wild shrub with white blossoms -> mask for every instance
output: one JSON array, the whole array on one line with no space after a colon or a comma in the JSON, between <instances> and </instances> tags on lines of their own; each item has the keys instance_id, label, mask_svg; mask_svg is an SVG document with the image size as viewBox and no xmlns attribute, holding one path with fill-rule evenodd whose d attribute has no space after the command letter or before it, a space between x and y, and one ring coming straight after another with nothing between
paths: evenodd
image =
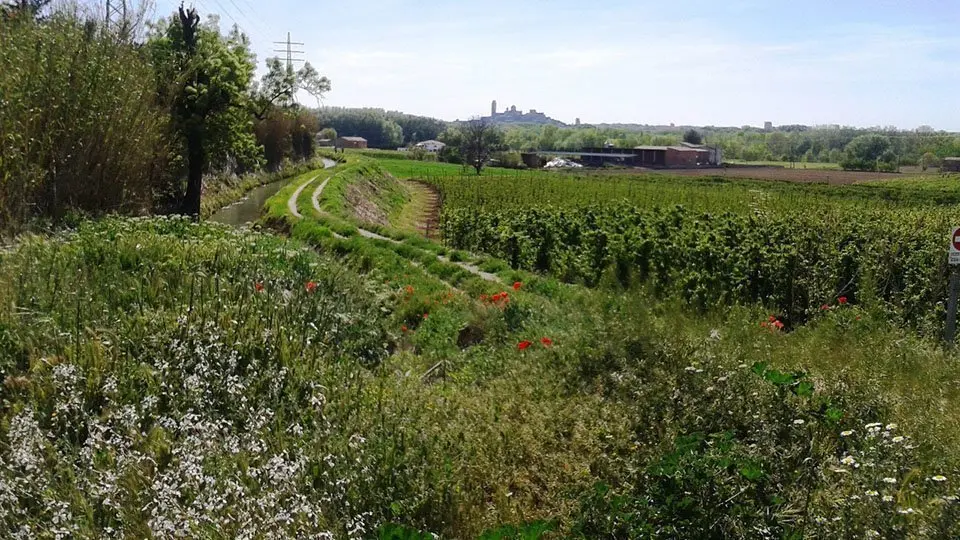
<instances>
[{"instance_id":1,"label":"wild shrub with white blossoms","mask_svg":"<svg viewBox=\"0 0 960 540\"><path fill-rule=\"evenodd\" d=\"M176 219L146 220L106 220L53 240L28 239L3 261L5 276L21 284L14 299L16 316L0 316L0 497L0 537L22 538L129 537L188 538L211 535L234 538L363 537L376 531L387 505L370 496L381 468L354 431L350 388L363 383L369 369L385 359L388 339L379 323L378 291L347 269L280 240Z\"/></svg>"}]
</instances>

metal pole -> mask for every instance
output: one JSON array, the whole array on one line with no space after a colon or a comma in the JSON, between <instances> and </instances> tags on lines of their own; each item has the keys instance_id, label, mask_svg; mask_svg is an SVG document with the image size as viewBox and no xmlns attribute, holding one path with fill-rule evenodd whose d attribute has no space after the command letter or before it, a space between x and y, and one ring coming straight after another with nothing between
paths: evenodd
<instances>
[{"instance_id":1,"label":"metal pole","mask_svg":"<svg viewBox=\"0 0 960 540\"><path fill-rule=\"evenodd\" d=\"M944 338L948 345L953 346L956 335L956 328L958 305L958 293L960 293L960 271L952 266L949 287L949 295L947 309L947 317Z\"/></svg>"}]
</instances>

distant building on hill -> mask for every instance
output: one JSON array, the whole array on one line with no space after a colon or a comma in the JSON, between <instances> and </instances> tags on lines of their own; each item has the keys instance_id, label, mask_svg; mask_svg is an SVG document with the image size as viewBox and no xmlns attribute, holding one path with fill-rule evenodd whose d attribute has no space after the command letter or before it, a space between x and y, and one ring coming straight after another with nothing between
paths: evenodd
<instances>
[{"instance_id":1,"label":"distant building on hill","mask_svg":"<svg viewBox=\"0 0 960 540\"><path fill-rule=\"evenodd\" d=\"M948 157L942 159L941 172L960 172L960 157Z\"/></svg>"},{"instance_id":2,"label":"distant building on hill","mask_svg":"<svg viewBox=\"0 0 960 540\"><path fill-rule=\"evenodd\" d=\"M766 121L764 125L764 130L768 132L773 131L773 123L769 121Z\"/></svg>"},{"instance_id":3,"label":"distant building on hill","mask_svg":"<svg viewBox=\"0 0 960 540\"><path fill-rule=\"evenodd\" d=\"M519 111L515 105L511 107L503 112L498 112L496 99L491 103L491 116L483 118L492 124L525 124L566 126L563 122L553 119L535 109L531 109L526 113Z\"/></svg>"},{"instance_id":4,"label":"distant building on hill","mask_svg":"<svg viewBox=\"0 0 960 540\"><path fill-rule=\"evenodd\" d=\"M363 149L368 148L368 142L365 138L351 136L337 137L335 147L340 148Z\"/></svg>"},{"instance_id":5,"label":"distant building on hill","mask_svg":"<svg viewBox=\"0 0 960 540\"><path fill-rule=\"evenodd\" d=\"M427 140L416 144L416 147L421 148L429 152L433 153L437 153L441 151L445 148L446 144L442 142L434 140Z\"/></svg>"}]
</instances>

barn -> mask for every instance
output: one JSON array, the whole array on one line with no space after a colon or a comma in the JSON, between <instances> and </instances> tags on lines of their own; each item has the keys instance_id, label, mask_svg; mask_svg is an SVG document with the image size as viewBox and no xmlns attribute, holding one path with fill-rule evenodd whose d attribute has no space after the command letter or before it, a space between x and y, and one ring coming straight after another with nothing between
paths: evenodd
<instances>
[{"instance_id":1,"label":"barn","mask_svg":"<svg viewBox=\"0 0 960 540\"><path fill-rule=\"evenodd\" d=\"M368 142L365 138L352 136L348 136L344 137L340 137L336 139L336 147L339 148L364 149L368 148Z\"/></svg>"}]
</instances>

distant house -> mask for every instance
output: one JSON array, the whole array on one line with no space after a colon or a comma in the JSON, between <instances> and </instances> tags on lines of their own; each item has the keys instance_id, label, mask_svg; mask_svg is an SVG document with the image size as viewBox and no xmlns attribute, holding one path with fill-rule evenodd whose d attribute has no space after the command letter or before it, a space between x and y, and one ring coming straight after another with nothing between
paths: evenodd
<instances>
[{"instance_id":1,"label":"distant house","mask_svg":"<svg viewBox=\"0 0 960 540\"><path fill-rule=\"evenodd\" d=\"M960 157L948 157L942 159L941 172L960 172Z\"/></svg>"},{"instance_id":2,"label":"distant house","mask_svg":"<svg viewBox=\"0 0 960 540\"><path fill-rule=\"evenodd\" d=\"M429 152L433 153L437 153L441 151L445 148L446 144L439 141L433 140L428 140L416 144L416 147L421 148Z\"/></svg>"},{"instance_id":3,"label":"distant house","mask_svg":"<svg viewBox=\"0 0 960 540\"><path fill-rule=\"evenodd\" d=\"M338 137L336 140L336 147L339 148L364 149L368 148L368 142L365 138L350 136Z\"/></svg>"}]
</instances>

